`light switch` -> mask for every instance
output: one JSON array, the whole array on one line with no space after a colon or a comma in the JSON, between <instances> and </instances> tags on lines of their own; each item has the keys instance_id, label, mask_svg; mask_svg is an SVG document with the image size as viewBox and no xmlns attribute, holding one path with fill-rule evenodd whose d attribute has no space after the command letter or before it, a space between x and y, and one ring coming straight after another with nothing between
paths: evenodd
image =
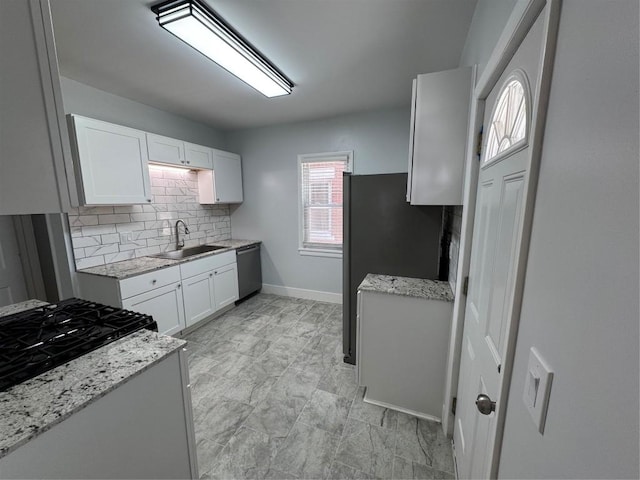
<instances>
[{"instance_id":1,"label":"light switch","mask_svg":"<svg viewBox=\"0 0 640 480\"><path fill-rule=\"evenodd\" d=\"M547 364L536 349L532 347L530 351L528 366L523 397L524 403L540 433L544 433L544 429L549 399L553 373Z\"/></svg>"}]
</instances>

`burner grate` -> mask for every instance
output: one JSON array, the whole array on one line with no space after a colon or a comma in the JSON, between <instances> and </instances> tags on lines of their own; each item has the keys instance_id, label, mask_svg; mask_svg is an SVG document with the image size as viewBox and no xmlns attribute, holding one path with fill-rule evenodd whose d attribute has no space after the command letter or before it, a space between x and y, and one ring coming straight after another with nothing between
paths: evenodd
<instances>
[{"instance_id":1,"label":"burner grate","mask_svg":"<svg viewBox=\"0 0 640 480\"><path fill-rule=\"evenodd\" d=\"M80 299L73 298L54 304L46 305L0 318L0 392L17 384L143 328L157 331L157 325L151 316Z\"/></svg>"}]
</instances>

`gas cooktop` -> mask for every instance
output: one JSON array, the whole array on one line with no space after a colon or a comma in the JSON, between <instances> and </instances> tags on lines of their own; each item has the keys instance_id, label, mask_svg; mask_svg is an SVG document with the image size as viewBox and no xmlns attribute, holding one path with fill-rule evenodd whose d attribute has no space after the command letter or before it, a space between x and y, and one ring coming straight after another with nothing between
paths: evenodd
<instances>
[{"instance_id":1,"label":"gas cooktop","mask_svg":"<svg viewBox=\"0 0 640 480\"><path fill-rule=\"evenodd\" d=\"M50 304L0 318L0 392L15 385L134 332L144 328L157 331L157 325L151 316L79 299L73 298L54 304Z\"/></svg>"}]
</instances>

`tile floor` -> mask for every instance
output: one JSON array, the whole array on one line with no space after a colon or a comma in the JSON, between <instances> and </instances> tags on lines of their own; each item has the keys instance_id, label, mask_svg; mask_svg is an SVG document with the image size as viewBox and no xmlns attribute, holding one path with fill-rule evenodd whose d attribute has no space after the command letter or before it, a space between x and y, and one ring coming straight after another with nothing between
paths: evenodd
<instances>
[{"instance_id":1,"label":"tile floor","mask_svg":"<svg viewBox=\"0 0 640 480\"><path fill-rule=\"evenodd\" d=\"M356 386L353 367L342 362L342 318L340 305L263 294L259 294L185 337L189 342L189 359L200 478L231 479L416 479L453 478L453 463L450 444L438 424L362 402L364 391Z\"/></svg>"}]
</instances>

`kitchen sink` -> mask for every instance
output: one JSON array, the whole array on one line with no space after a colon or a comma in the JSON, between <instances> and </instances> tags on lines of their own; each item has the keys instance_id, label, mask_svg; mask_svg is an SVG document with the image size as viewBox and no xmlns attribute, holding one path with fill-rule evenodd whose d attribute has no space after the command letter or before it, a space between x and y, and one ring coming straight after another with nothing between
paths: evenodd
<instances>
[{"instance_id":1,"label":"kitchen sink","mask_svg":"<svg viewBox=\"0 0 640 480\"><path fill-rule=\"evenodd\" d=\"M203 245L198 246L185 248L173 251L169 251L158 254L148 255L155 258L171 259L176 260L184 259L192 256L227 248L223 246Z\"/></svg>"}]
</instances>

